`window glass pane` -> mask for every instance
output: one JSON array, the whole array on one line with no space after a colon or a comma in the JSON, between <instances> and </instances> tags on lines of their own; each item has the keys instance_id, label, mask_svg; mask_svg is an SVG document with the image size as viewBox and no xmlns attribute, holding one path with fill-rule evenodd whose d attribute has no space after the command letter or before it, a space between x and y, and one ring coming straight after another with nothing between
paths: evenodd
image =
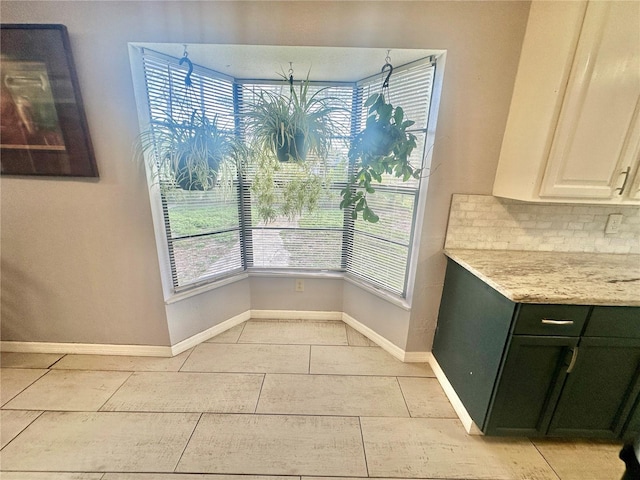
<instances>
[{"instance_id":1,"label":"window glass pane","mask_svg":"<svg viewBox=\"0 0 640 480\"><path fill-rule=\"evenodd\" d=\"M308 230L299 228L287 229L282 229L274 227L269 227L262 229L252 229L254 266L265 268L290 268L332 270L339 270L341 266L342 231L330 231Z\"/></svg>"},{"instance_id":2,"label":"window glass pane","mask_svg":"<svg viewBox=\"0 0 640 480\"><path fill-rule=\"evenodd\" d=\"M343 227L344 212L338 208L339 202L339 192L334 190L324 192L317 209L312 212L306 212L294 218L280 217L275 221L266 224L259 219L254 217L253 221L255 226L251 231L252 242L253 266L263 268L300 268L334 270L341 270Z\"/></svg>"},{"instance_id":3,"label":"window glass pane","mask_svg":"<svg viewBox=\"0 0 640 480\"><path fill-rule=\"evenodd\" d=\"M300 213L289 215L279 213L271 222L262 218L255 183L260 180L260 171L255 165L248 169L247 178L250 200L244 207L251 210L250 214L252 230L251 239L252 245L251 249L253 266L263 268L297 268L337 270L342 268L342 243L344 223L344 212L339 209L340 197L339 190L346 181L348 174L348 137L350 126L353 85L340 85L327 87L311 85L308 94L313 95L317 93L319 98L330 98L341 108L331 113L331 120L337 128L327 159L324 161L309 153L304 166L291 162L276 162L272 171L274 189L271 193L274 211L281 212L285 201L284 186L307 181L315 175L322 186L316 209L310 213L306 208ZM287 93L288 85L256 84L243 84L242 92L243 104L241 112L256 101L261 90L277 93Z\"/></svg>"},{"instance_id":4,"label":"window glass pane","mask_svg":"<svg viewBox=\"0 0 640 480\"><path fill-rule=\"evenodd\" d=\"M370 207L381 219L376 223L365 222L360 215L353 228L357 231L367 233L408 246L410 242L413 225L413 215L415 199L415 193L402 194L378 189L374 194L368 195L368 203Z\"/></svg>"},{"instance_id":5,"label":"window glass pane","mask_svg":"<svg viewBox=\"0 0 640 480\"><path fill-rule=\"evenodd\" d=\"M348 262L348 272L394 293L402 295L405 289L405 278L408 254L408 248L355 231L353 241L352 252Z\"/></svg>"},{"instance_id":6,"label":"window glass pane","mask_svg":"<svg viewBox=\"0 0 640 480\"><path fill-rule=\"evenodd\" d=\"M221 230L226 230L239 227L237 189L225 194L219 187L208 191L197 191L169 190L164 194L172 238L197 235L205 233L210 233Z\"/></svg>"},{"instance_id":7,"label":"window glass pane","mask_svg":"<svg viewBox=\"0 0 640 480\"><path fill-rule=\"evenodd\" d=\"M415 225L414 212L415 204L419 194L420 180L412 178L405 181L390 174L383 174L381 183L373 182L375 193L367 195L368 206L381 218L376 224L363 221L360 215L353 225L354 233L348 246L347 269L349 273L395 293L404 295L406 290L406 273L411 251L410 246ZM426 148L425 141L433 75L433 66L426 62L395 70L390 81L390 87L385 99L395 107L401 106L404 111L404 119L416 122L409 130L416 138L417 145L409 158L413 168L422 168ZM380 75L358 83L363 104L369 96L379 92L382 81ZM366 107L360 113L360 124L364 126L369 113Z\"/></svg>"},{"instance_id":8,"label":"window glass pane","mask_svg":"<svg viewBox=\"0 0 640 480\"><path fill-rule=\"evenodd\" d=\"M239 231L233 231L207 236L180 239L172 241L173 261L175 265L175 273L177 285L183 286L201 281L207 278L219 276L243 269L241 258L240 240Z\"/></svg>"}]
</instances>

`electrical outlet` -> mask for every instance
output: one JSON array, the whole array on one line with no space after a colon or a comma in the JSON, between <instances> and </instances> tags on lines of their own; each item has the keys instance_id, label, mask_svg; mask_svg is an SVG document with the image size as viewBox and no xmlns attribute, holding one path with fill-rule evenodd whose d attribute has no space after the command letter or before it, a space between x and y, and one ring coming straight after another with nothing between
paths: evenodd
<instances>
[{"instance_id":1,"label":"electrical outlet","mask_svg":"<svg viewBox=\"0 0 640 480\"><path fill-rule=\"evenodd\" d=\"M623 214L609 214L607 222L605 228L605 234L613 234L618 233L623 219Z\"/></svg>"},{"instance_id":2,"label":"electrical outlet","mask_svg":"<svg viewBox=\"0 0 640 480\"><path fill-rule=\"evenodd\" d=\"M296 279L295 284L295 291L298 292L303 292L304 290L304 280L302 279Z\"/></svg>"}]
</instances>

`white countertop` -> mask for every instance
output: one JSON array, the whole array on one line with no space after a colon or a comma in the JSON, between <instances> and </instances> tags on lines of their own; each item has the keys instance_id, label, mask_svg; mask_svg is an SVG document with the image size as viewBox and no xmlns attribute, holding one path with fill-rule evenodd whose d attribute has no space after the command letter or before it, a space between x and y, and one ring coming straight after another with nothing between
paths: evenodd
<instances>
[{"instance_id":1,"label":"white countertop","mask_svg":"<svg viewBox=\"0 0 640 480\"><path fill-rule=\"evenodd\" d=\"M640 306L640 255L630 255L583 253L494 250L474 250L449 249L444 252L450 258L511 300L520 303L541 303L624 306Z\"/></svg>"}]
</instances>

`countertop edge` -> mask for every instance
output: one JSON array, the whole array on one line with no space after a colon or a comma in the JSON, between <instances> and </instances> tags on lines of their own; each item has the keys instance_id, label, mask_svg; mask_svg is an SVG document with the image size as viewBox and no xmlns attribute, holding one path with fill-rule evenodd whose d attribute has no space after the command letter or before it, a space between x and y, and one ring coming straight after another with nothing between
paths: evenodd
<instances>
[{"instance_id":1,"label":"countertop edge","mask_svg":"<svg viewBox=\"0 0 640 480\"><path fill-rule=\"evenodd\" d=\"M578 297L569 297L565 295L546 295L533 292L525 294L515 292L507 286L495 280L468 262L464 257L465 252L476 251L479 250L459 249L444 249L444 254L448 257L488 285L510 300L517 303L542 304L588 305L599 306L623 306L636 307L640 306L640 296L635 300L627 300L620 302L607 298L591 295L586 295ZM482 252L493 252L498 255L501 251L487 250Z\"/></svg>"}]
</instances>

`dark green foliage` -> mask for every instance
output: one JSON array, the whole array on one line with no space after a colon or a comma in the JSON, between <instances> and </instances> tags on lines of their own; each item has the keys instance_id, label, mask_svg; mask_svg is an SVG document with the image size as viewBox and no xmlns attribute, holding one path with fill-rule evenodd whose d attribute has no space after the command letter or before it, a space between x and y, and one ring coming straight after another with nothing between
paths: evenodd
<instances>
[{"instance_id":1,"label":"dark green foliage","mask_svg":"<svg viewBox=\"0 0 640 480\"><path fill-rule=\"evenodd\" d=\"M381 184L384 174L388 174L406 181L412 178L420 178L421 170L413 167L409 162L409 156L417 145L415 136L406 130L416 122L404 119L404 110L399 106L394 108L390 103L386 103L383 94L374 94L367 99L364 106L369 108L365 128L353 139L349 152L349 160L355 165L355 174L351 176L347 185L341 192L343 199L340 205L342 209L353 207L352 218L357 219L358 212L362 212L362 218L366 221L374 223L380 219L369 207L367 201L367 194L372 194L376 191L372 185L373 180Z\"/></svg>"}]
</instances>

